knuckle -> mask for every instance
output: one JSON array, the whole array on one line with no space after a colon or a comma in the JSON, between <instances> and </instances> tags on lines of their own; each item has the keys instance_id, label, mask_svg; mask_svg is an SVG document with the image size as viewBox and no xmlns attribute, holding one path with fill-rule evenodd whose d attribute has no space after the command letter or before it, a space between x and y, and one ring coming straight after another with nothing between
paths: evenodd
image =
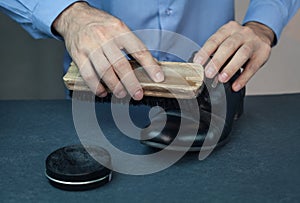
<instances>
[{"instance_id":1,"label":"knuckle","mask_svg":"<svg viewBox=\"0 0 300 203\"><path fill-rule=\"evenodd\" d=\"M210 43L214 46L218 46L221 42L219 38L215 35L212 35L209 40Z\"/></svg>"},{"instance_id":2,"label":"knuckle","mask_svg":"<svg viewBox=\"0 0 300 203\"><path fill-rule=\"evenodd\" d=\"M254 35L254 31L252 30L253 29L247 26L243 26L242 31L241 32L246 34L249 35Z\"/></svg>"},{"instance_id":3,"label":"knuckle","mask_svg":"<svg viewBox=\"0 0 300 203\"><path fill-rule=\"evenodd\" d=\"M240 32L236 32L236 34L235 32L232 38L232 41L235 42L239 42L240 43L244 41L245 37L245 35L244 34Z\"/></svg>"},{"instance_id":4,"label":"knuckle","mask_svg":"<svg viewBox=\"0 0 300 203\"><path fill-rule=\"evenodd\" d=\"M218 34L219 33L222 35L226 34L228 29L226 25L224 26L223 26L218 30Z\"/></svg>"},{"instance_id":5,"label":"knuckle","mask_svg":"<svg viewBox=\"0 0 300 203\"><path fill-rule=\"evenodd\" d=\"M117 29L126 29L127 27L124 22L117 18L114 18L111 22L111 26Z\"/></svg>"},{"instance_id":6,"label":"knuckle","mask_svg":"<svg viewBox=\"0 0 300 203\"><path fill-rule=\"evenodd\" d=\"M269 59L269 57L271 53L271 49L273 48L269 47L271 46L265 43L261 43L259 46L259 47L256 51L256 53L259 53L259 58L264 59L262 60L266 60L268 57Z\"/></svg>"},{"instance_id":7,"label":"knuckle","mask_svg":"<svg viewBox=\"0 0 300 203\"><path fill-rule=\"evenodd\" d=\"M113 63L114 70L121 80L122 80L130 74L131 70L132 70L130 65L126 59L122 59L120 60L114 64Z\"/></svg>"},{"instance_id":8,"label":"knuckle","mask_svg":"<svg viewBox=\"0 0 300 203\"><path fill-rule=\"evenodd\" d=\"M240 26L238 25L240 24L235 21L230 21L227 23L228 27L233 28L238 27L236 26Z\"/></svg>"},{"instance_id":9,"label":"knuckle","mask_svg":"<svg viewBox=\"0 0 300 203\"><path fill-rule=\"evenodd\" d=\"M120 59L114 64L113 64L116 70L119 71L123 69L128 66L128 61L126 59L122 58Z\"/></svg>"},{"instance_id":10,"label":"knuckle","mask_svg":"<svg viewBox=\"0 0 300 203\"><path fill-rule=\"evenodd\" d=\"M102 78L103 78L112 73L113 71L111 66L107 67L109 66L102 66L104 67L100 70L97 70L98 74L99 72L99 77Z\"/></svg>"},{"instance_id":11,"label":"knuckle","mask_svg":"<svg viewBox=\"0 0 300 203\"><path fill-rule=\"evenodd\" d=\"M131 71L128 72L126 77L120 78L120 79L122 83L126 88L128 91L129 92L133 93L142 88L139 82L135 76L135 74Z\"/></svg>"},{"instance_id":12,"label":"knuckle","mask_svg":"<svg viewBox=\"0 0 300 203\"><path fill-rule=\"evenodd\" d=\"M232 50L236 48L237 44L235 40L227 40L221 45L222 49L226 50L227 53L227 50Z\"/></svg>"},{"instance_id":13,"label":"knuckle","mask_svg":"<svg viewBox=\"0 0 300 203\"><path fill-rule=\"evenodd\" d=\"M259 67L253 63L249 64L247 68L249 72L254 73L259 69Z\"/></svg>"},{"instance_id":14,"label":"knuckle","mask_svg":"<svg viewBox=\"0 0 300 203\"><path fill-rule=\"evenodd\" d=\"M240 50L242 57L247 58L248 58L252 55L251 54L253 51L252 47L251 47L248 45L243 45L240 49Z\"/></svg>"},{"instance_id":15,"label":"knuckle","mask_svg":"<svg viewBox=\"0 0 300 203\"><path fill-rule=\"evenodd\" d=\"M141 51L138 51L133 54L136 60L141 61L147 57L149 57L149 55L150 55L148 51L144 50L139 50Z\"/></svg>"},{"instance_id":16,"label":"knuckle","mask_svg":"<svg viewBox=\"0 0 300 203\"><path fill-rule=\"evenodd\" d=\"M220 67L221 67L222 64L220 59L215 57L212 59L212 62L216 70Z\"/></svg>"},{"instance_id":17,"label":"knuckle","mask_svg":"<svg viewBox=\"0 0 300 203\"><path fill-rule=\"evenodd\" d=\"M263 47L265 51L265 53L269 53L268 54L270 53L272 49L270 45L265 43L263 46Z\"/></svg>"},{"instance_id":18,"label":"knuckle","mask_svg":"<svg viewBox=\"0 0 300 203\"><path fill-rule=\"evenodd\" d=\"M252 40L253 41L257 43L261 43L262 41L262 39L260 37L256 36L254 36ZM263 42L263 44L264 44L264 43Z\"/></svg>"}]
</instances>

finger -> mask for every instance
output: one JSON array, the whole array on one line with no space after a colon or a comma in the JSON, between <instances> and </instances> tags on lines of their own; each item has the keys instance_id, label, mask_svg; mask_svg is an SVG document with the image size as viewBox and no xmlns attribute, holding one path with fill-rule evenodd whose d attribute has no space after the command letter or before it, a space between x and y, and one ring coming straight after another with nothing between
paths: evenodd
<instances>
[{"instance_id":1,"label":"finger","mask_svg":"<svg viewBox=\"0 0 300 203\"><path fill-rule=\"evenodd\" d=\"M105 83L106 85L117 98L124 98L127 94L127 93L124 87L117 77L112 67L110 68L109 68L103 76L102 79Z\"/></svg>"},{"instance_id":2,"label":"finger","mask_svg":"<svg viewBox=\"0 0 300 203\"><path fill-rule=\"evenodd\" d=\"M238 91L247 84L247 83L256 72L263 66L270 56L271 48L268 44L263 44L259 43L255 45L258 46L257 49L253 54L249 61L247 62L243 72L242 73L238 79L233 83L232 87L234 91Z\"/></svg>"},{"instance_id":3,"label":"finger","mask_svg":"<svg viewBox=\"0 0 300 203\"><path fill-rule=\"evenodd\" d=\"M156 82L160 82L164 81L164 74L161 68L158 64L153 58L149 51L137 51L139 52L132 53L132 56L141 64L148 74L152 80Z\"/></svg>"},{"instance_id":4,"label":"finger","mask_svg":"<svg viewBox=\"0 0 300 203\"><path fill-rule=\"evenodd\" d=\"M129 93L133 99L138 100L142 99L143 95L143 91L141 86L135 75L129 62L128 61L117 46L113 44L109 45L111 46L106 46L103 50L106 57L112 65L115 72Z\"/></svg>"},{"instance_id":5,"label":"finger","mask_svg":"<svg viewBox=\"0 0 300 203\"><path fill-rule=\"evenodd\" d=\"M249 59L251 60L246 64L246 66L241 74L236 80L233 84L232 87L232 88L234 91L238 91L244 87L253 76L259 69L262 65L263 63L258 60L253 59Z\"/></svg>"},{"instance_id":6,"label":"finger","mask_svg":"<svg viewBox=\"0 0 300 203\"><path fill-rule=\"evenodd\" d=\"M201 64L203 67L207 61L210 57L209 53L207 53L202 47L195 55L193 59L193 62L199 64ZM206 47L205 49L207 49Z\"/></svg>"},{"instance_id":7,"label":"finger","mask_svg":"<svg viewBox=\"0 0 300 203\"><path fill-rule=\"evenodd\" d=\"M83 65L79 67L79 70L82 77L86 83L87 85L94 94L100 97L105 97L107 94L107 92L103 86L100 82L96 72L95 71L92 66L91 62L87 60Z\"/></svg>"},{"instance_id":8,"label":"finger","mask_svg":"<svg viewBox=\"0 0 300 203\"><path fill-rule=\"evenodd\" d=\"M126 91L114 72L110 63L104 54L102 48L98 48L89 55L90 59L92 62L94 66L94 68L98 75L103 81L110 90L115 94L117 98L122 98L126 96Z\"/></svg>"},{"instance_id":9,"label":"finger","mask_svg":"<svg viewBox=\"0 0 300 203\"><path fill-rule=\"evenodd\" d=\"M116 39L117 43L120 48L125 48L128 53L141 65L142 65L152 80L156 82L162 82L164 79L164 74L162 70L156 61L146 47L141 41L141 40L136 37L133 33L129 32Z\"/></svg>"},{"instance_id":10,"label":"finger","mask_svg":"<svg viewBox=\"0 0 300 203\"><path fill-rule=\"evenodd\" d=\"M244 42L244 37L240 33L236 33L226 39L219 47L215 53L212 59L207 65L205 69L205 73L208 78L213 78L225 63L236 51Z\"/></svg>"},{"instance_id":11,"label":"finger","mask_svg":"<svg viewBox=\"0 0 300 203\"><path fill-rule=\"evenodd\" d=\"M91 62L92 63L94 68L100 79L102 78L104 74L108 71L111 66L110 62L109 62L105 56L103 51L101 47L96 49L89 54L89 58Z\"/></svg>"},{"instance_id":12,"label":"finger","mask_svg":"<svg viewBox=\"0 0 300 203\"><path fill-rule=\"evenodd\" d=\"M247 43L243 45L238 49L238 50L230 61L218 76L219 81L223 83L227 82L239 69L247 62L252 55L253 53L253 47L251 43Z\"/></svg>"},{"instance_id":13,"label":"finger","mask_svg":"<svg viewBox=\"0 0 300 203\"><path fill-rule=\"evenodd\" d=\"M232 34L232 30L229 30L226 25L222 27L208 39L200 50L195 54L194 61L196 63L200 63L198 64L204 65L210 57L217 49L223 42L226 39Z\"/></svg>"}]
</instances>

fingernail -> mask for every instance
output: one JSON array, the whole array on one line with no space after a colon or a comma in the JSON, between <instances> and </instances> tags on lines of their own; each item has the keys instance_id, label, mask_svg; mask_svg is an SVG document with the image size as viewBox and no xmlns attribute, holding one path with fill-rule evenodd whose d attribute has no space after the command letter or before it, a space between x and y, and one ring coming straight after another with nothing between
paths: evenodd
<instances>
[{"instance_id":1,"label":"fingernail","mask_svg":"<svg viewBox=\"0 0 300 203\"><path fill-rule=\"evenodd\" d=\"M160 71L161 72L157 72L155 76L157 81L158 82L162 82L164 79L164 74Z\"/></svg>"},{"instance_id":2,"label":"fingernail","mask_svg":"<svg viewBox=\"0 0 300 203\"><path fill-rule=\"evenodd\" d=\"M220 81L221 79L221 82L226 82L228 78L228 74L224 72L223 74L222 72L219 76Z\"/></svg>"},{"instance_id":3,"label":"fingernail","mask_svg":"<svg viewBox=\"0 0 300 203\"><path fill-rule=\"evenodd\" d=\"M127 95L126 91L123 90L119 92L115 95L119 98L123 98Z\"/></svg>"},{"instance_id":4,"label":"fingernail","mask_svg":"<svg viewBox=\"0 0 300 203\"><path fill-rule=\"evenodd\" d=\"M141 100L143 97L143 91L142 90L138 90L138 92L137 90L133 96L134 99L137 100Z\"/></svg>"},{"instance_id":5,"label":"fingernail","mask_svg":"<svg viewBox=\"0 0 300 203\"><path fill-rule=\"evenodd\" d=\"M213 67L209 66L205 69L205 73L208 78L210 78L214 77L215 73L215 69Z\"/></svg>"},{"instance_id":6,"label":"fingernail","mask_svg":"<svg viewBox=\"0 0 300 203\"><path fill-rule=\"evenodd\" d=\"M233 89L234 91L238 91L243 88L242 87L239 83L234 83L236 84L233 84Z\"/></svg>"}]
</instances>

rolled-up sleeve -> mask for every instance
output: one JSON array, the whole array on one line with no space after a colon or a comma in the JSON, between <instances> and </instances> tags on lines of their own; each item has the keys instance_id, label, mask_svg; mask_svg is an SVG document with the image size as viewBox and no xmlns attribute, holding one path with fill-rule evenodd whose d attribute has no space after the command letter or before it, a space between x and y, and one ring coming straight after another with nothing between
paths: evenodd
<instances>
[{"instance_id":1,"label":"rolled-up sleeve","mask_svg":"<svg viewBox=\"0 0 300 203\"><path fill-rule=\"evenodd\" d=\"M59 39L59 37L54 34L51 29L52 24L59 14L68 7L79 0L62 0L64 1L58 0L10 0L8 1L0 1L0 9L6 14L21 25L32 37L37 38L55 38Z\"/></svg>"},{"instance_id":2,"label":"rolled-up sleeve","mask_svg":"<svg viewBox=\"0 0 300 203\"><path fill-rule=\"evenodd\" d=\"M300 6L300 0L251 0L245 17L243 23L244 24L248 22L253 21L261 23L267 26L272 29L276 36L274 43L274 46L280 37L282 31L289 21L297 12Z\"/></svg>"}]
</instances>

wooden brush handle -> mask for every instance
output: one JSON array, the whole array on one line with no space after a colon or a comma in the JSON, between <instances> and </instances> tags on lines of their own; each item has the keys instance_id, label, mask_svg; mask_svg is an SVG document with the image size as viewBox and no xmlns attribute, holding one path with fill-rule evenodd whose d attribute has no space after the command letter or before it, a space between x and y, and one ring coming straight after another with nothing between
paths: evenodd
<instances>
[{"instance_id":1,"label":"wooden brush handle","mask_svg":"<svg viewBox=\"0 0 300 203\"><path fill-rule=\"evenodd\" d=\"M192 63L170 62L159 62L160 65L165 75L165 81L158 83L154 82L148 75L144 69L138 63L134 61L130 61L132 67L133 67L136 76L143 88L144 95L148 96L157 97L172 98L185 99L189 99L197 97L201 90L201 87L203 83L204 75L203 67L201 65ZM64 82L66 86L69 90L78 91L90 91L90 90L82 78L76 65L72 62L70 66L68 71L63 78Z\"/></svg>"}]
</instances>

